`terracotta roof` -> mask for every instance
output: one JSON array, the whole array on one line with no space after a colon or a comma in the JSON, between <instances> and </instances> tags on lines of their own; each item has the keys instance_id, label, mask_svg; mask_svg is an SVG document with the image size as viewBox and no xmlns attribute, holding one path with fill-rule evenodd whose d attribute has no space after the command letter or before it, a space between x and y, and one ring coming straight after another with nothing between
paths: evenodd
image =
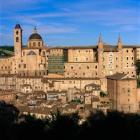
<instances>
[{"instance_id":1,"label":"terracotta roof","mask_svg":"<svg viewBox=\"0 0 140 140\"><path fill-rule=\"evenodd\" d=\"M77 109L77 104L73 104L75 103L71 104L73 103L69 104L63 108L63 110L76 109Z\"/></svg>"},{"instance_id":2,"label":"terracotta roof","mask_svg":"<svg viewBox=\"0 0 140 140\"><path fill-rule=\"evenodd\" d=\"M22 112L26 112L33 113L37 114L35 113L40 114L50 114L51 110L50 109L45 107L46 108L41 108L39 107L31 109L27 106L20 106L18 107L21 113Z\"/></svg>"},{"instance_id":3,"label":"terracotta roof","mask_svg":"<svg viewBox=\"0 0 140 140\"><path fill-rule=\"evenodd\" d=\"M89 46L60 46L52 47L52 49L95 49L99 46L95 45L91 46L93 45Z\"/></svg>"},{"instance_id":4,"label":"terracotta roof","mask_svg":"<svg viewBox=\"0 0 140 140\"><path fill-rule=\"evenodd\" d=\"M68 91L58 91L54 90L56 91L47 91L48 95L50 93L51 94L62 93L66 93Z\"/></svg>"},{"instance_id":5,"label":"terracotta roof","mask_svg":"<svg viewBox=\"0 0 140 140\"><path fill-rule=\"evenodd\" d=\"M18 75L17 78L29 78L40 79L43 77L41 76L22 76Z\"/></svg>"},{"instance_id":6,"label":"terracotta roof","mask_svg":"<svg viewBox=\"0 0 140 140\"><path fill-rule=\"evenodd\" d=\"M0 74L0 77L16 77L16 74Z\"/></svg>"},{"instance_id":7,"label":"terracotta roof","mask_svg":"<svg viewBox=\"0 0 140 140\"><path fill-rule=\"evenodd\" d=\"M123 48L140 48L140 45L123 45Z\"/></svg>"},{"instance_id":8,"label":"terracotta roof","mask_svg":"<svg viewBox=\"0 0 140 140\"><path fill-rule=\"evenodd\" d=\"M43 94L47 94L43 91L39 90L40 91L34 91L34 94L38 94L36 95L40 94L42 95Z\"/></svg>"},{"instance_id":9,"label":"terracotta roof","mask_svg":"<svg viewBox=\"0 0 140 140\"><path fill-rule=\"evenodd\" d=\"M52 46L48 48L50 49L98 49L98 45L92 45L88 46L58 46L54 47ZM103 46L105 52L117 52L118 50L118 46L117 45L113 45L105 44ZM123 48L140 48L140 45L122 45Z\"/></svg>"},{"instance_id":10,"label":"terracotta roof","mask_svg":"<svg viewBox=\"0 0 140 140\"><path fill-rule=\"evenodd\" d=\"M45 83L46 82L48 82L48 80L99 80L99 78L89 78L91 77L88 78L84 77L86 78L82 78L76 77L78 78L74 77L66 77L62 78L44 78L41 80Z\"/></svg>"},{"instance_id":11,"label":"terracotta roof","mask_svg":"<svg viewBox=\"0 0 140 140\"><path fill-rule=\"evenodd\" d=\"M88 86L96 87L100 87L101 86L94 83L90 83L90 84L85 85L85 87Z\"/></svg>"},{"instance_id":12,"label":"terracotta roof","mask_svg":"<svg viewBox=\"0 0 140 140\"><path fill-rule=\"evenodd\" d=\"M22 87L31 87L31 85L29 84L23 84Z\"/></svg>"},{"instance_id":13,"label":"terracotta roof","mask_svg":"<svg viewBox=\"0 0 140 140\"><path fill-rule=\"evenodd\" d=\"M107 76L107 79L117 80L121 79L127 75L128 74L119 73L117 73L110 76Z\"/></svg>"},{"instance_id":14,"label":"terracotta roof","mask_svg":"<svg viewBox=\"0 0 140 140\"><path fill-rule=\"evenodd\" d=\"M92 102L99 102L100 101L99 97L92 95Z\"/></svg>"},{"instance_id":15,"label":"terracotta roof","mask_svg":"<svg viewBox=\"0 0 140 140\"><path fill-rule=\"evenodd\" d=\"M119 73L117 73L110 76L107 76L107 79L118 80L127 80L132 79L130 80L135 80L136 78L131 77L127 77L126 78L127 74Z\"/></svg>"}]
</instances>

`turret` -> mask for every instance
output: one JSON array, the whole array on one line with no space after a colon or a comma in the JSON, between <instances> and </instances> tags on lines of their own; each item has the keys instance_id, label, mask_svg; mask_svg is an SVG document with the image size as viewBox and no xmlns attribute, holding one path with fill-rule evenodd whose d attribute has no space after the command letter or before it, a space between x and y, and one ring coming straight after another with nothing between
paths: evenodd
<instances>
[{"instance_id":1,"label":"turret","mask_svg":"<svg viewBox=\"0 0 140 140\"><path fill-rule=\"evenodd\" d=\"M119 33L118 44L118 50L122 49L122 40L120 35Z\"/></svg>"},{"instance_id":2,"label":"turret","mask_svg":"<svg viewBox=\"0 0 140 140\"><path fill-rule=\"evenodd\" d=\"M100 32L98 44L98 49L103 49L103 45L102 36Z\"/></svg>"},{"instance_id":3,"label":"turret","mask_svg":"<svg viewBox=\"0 0 140 140\"><path fill-rule=\"evenodd\" d=\"M103 72L102 74L103 70L102 67L103 69L103 43L102 36L100 33L98 44L98 67L99 77L102 77L103 76Z\"/></svg>"}]
</instances>

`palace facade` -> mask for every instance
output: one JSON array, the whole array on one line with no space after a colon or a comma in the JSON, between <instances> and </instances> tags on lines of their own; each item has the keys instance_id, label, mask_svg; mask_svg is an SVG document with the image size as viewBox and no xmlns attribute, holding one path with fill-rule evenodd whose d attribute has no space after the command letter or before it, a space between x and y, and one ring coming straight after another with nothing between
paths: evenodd
<instances>
[{"instance_id":1,"label":"palace facade","mask_svg":"<svg viewBox=\"0 0 140 140\"><path fill-rule=\"evenodd\" d=\"M117 109L121 111L128 109L132 112L136 112L138 104L137 94L136 73L136 69L135 62L140 59L140 46L130 45L124 45L120 36L119 36L117 45L108 45L103 43L101 34L97 45L93 46L83 46L51 47L46 47L42 38L35 28L34 31L30 36L26 47L23 47L22 40L22 30L21 25L17 24L14 29L14 55L8 56L1 56L0 61L0 90L10 90L23 93L32 93L37 91L41 91L46 93L52 91L66 91L73 88L78 89L82 92L84 91L86 86L90 84L100 85L102 91L110 94L109 98L113 101L114 104L113 109ZM127 92L133 96L131 101L130 101L124 97L128 96ZM113 83L111 80L111 76L116 76L117 73L117 77L113 78ZM116 100L118 105L119 103L119 108L116 107ZM118 93L120 98L115 98ZM120 82L114 82L115 78ZM136 104L133 106L131 111L131 104ZM121 75L123 77L118 77ZM121 96L120 94L125 94Z\"/></svg>"}]
</instances>

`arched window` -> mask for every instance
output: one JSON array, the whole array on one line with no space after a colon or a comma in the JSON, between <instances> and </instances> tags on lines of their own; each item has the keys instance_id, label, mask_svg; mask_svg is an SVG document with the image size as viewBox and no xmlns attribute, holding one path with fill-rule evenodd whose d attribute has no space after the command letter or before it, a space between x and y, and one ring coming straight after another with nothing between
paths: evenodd
<instances>
[{"instance_id":1,"label":"arched window","mask_svg":"<svg viewBox=\"0 0 140 140\"><path fill-rule=\"evenodd\" d=\"M18 35L18 33L20 32L16 31L16 35Z\"/></svg>"},{"instance_id":2,"label":"arched window","mask_svg":"<svg viewBox=\"0 0 140 140\"><path fill-rule=\"evenodd\" d=\"M16 42L19 42L19 37L16 37Z\"/></svg>"},{"instance_id":3,"label":"arched window","mask_svg":"<svg viewBox=\"0 0 140 140\"><path fill-rule=\"evenodd\" d=\"M33 41L33 47L37 46L36 45L35 41L34 43Z\"/></svg>"}]
</instances>

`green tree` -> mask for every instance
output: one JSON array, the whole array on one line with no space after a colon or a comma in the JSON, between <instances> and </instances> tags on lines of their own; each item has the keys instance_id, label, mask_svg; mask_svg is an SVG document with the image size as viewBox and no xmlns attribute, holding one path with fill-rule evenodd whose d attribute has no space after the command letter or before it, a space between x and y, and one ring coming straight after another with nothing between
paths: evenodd
<instances>
[{"instance_id":1,"label":"green tree","mask_svg":"<svg viewBox=\"0 0 140 140\"><path fill-rule=\"evenodd\" d=\"M137 60L136 63L136 69L137 75L140 75L140 60Z\"/></svg>"}]
</instances>

